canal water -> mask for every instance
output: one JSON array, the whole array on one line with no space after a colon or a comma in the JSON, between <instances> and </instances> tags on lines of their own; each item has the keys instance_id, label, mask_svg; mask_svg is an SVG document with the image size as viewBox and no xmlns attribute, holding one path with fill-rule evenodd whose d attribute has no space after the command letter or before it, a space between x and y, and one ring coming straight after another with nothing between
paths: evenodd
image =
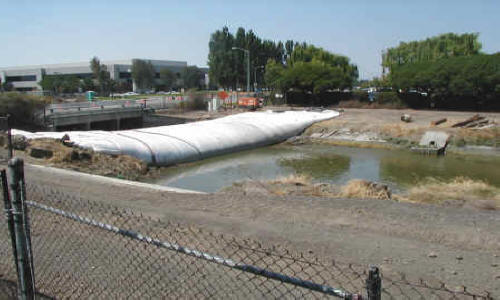
<instances>
[{"instance_id":1,"label":"canal water","mask_svg":"<svg viewBox=\"0 0 500 300\"><path fill-rule=\"evenodd\" d=\"M483 180L493 185L500 187L500 155L460 154L449 154L443 157L427 156L402 150L396 150L344 147L325 145L302 145L298 146L278 145L220 156L196 162L168 168L162 173L162 177L153 183L162 185L207 192L215 192L234 183L249 180L269 180L293 174L302 174L309 175L314 182L325 182L337 184L343 184L352 179L363 179L385 183L395 190L400 191L405 189L427 177L447 180L459 176Z\"/></svg>"}]
</instances>

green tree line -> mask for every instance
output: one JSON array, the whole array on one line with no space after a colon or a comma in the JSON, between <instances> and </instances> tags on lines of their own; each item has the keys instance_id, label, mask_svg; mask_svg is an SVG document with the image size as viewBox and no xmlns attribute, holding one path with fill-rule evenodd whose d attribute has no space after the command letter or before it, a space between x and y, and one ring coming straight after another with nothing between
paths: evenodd
<instances>
[{"instance_id":1,"label":"green tree line","mask_svg":"<svg viewBox=\"0 0 500 300\"><path fill-rule=\"evenodd\" d=\"M353 83L358 77L358 70L356 65L350 63L350 59L345 56L334 54L312 45L302 44L296 44L291 53L284 62L272 60L267 63L265 76L266 82L270 87L283 92L293 89L304 93L319 94L331 90L342 90L352 88Z\"/></svg>"},{"instance_id":2,"label":"green tree line","mask_svg":"<svg viewBox=\"0 0 500 300\"><path fill-rule=\"evenodd\" d=\"M246 84L246 54L242 51L232 49L235 47L248 50L250 53L250 65L251 83L256 80L257 84L261 86L264 82L263 68L267 63L269 59L282 62L286 58L287 50L293 48L294 41L287 41L288 48L281 42L276 42L259 38L251 29L247 31L243 28L239 27L235 34L232 34L226 26L212 34L210 38L208 59L209 73L211 82L223 88L231 88L244 87Z\"/></svg>"},{"instance_id":3,"label":"green tree line","mask_svg":"<svg viewBox=\"0 0 500 300\"><path fill-rule=\"evenodd\" d=\"M446 33L419 41L402 42L396 47L387 49L382 55L382 66L390 70L395 66L399 66L407 64L424 62L459 56L467 56L479 54L482 46L478 39L479 33L463 33L465 34Z\"/></svg>"},{"instance_id":4,"label":"green tree line","mask_svg":"<svg viewBox=\"0 0 500 300\"><path fill-rule=\"evenodd\" d=\"M395 88L406 92L410 89L414 89L426 93L432 103L438 107L486 106L500 106L500 53L490 55L482 54L471 56L452 57L438 60L404 65L393 68L390 74L390 81Z\"/></svg>"},{"instance_id":5,"label":"green tree line","mask_svg":"<svg viewBox=\"0 0 500 300\"><path fill-rule=\"evenodd\" d=\"M250 54L250 72L252 79L259 86L265 86L282 91L294 89L304 93L318 94L328 90L350 88L358 76L358 68L350 62L348 57L331 53L321 48L291 40L276 42L259 38L251 29L247 31L243 28L239 28L234 35L229 31L228 27L223 27L222 30L218 30L211 35L209 46L208 64L210 69L210 80L221 87L230 88L244 87L246 83L246 60L244 51L235 50L234 47L248 50Z\"/></svg>"}]
</instances>

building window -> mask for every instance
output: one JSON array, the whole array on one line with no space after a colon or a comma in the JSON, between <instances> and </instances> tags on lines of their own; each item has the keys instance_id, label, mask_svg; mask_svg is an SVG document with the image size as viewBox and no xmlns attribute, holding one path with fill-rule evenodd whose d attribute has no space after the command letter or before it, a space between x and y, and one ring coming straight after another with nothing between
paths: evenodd
<instances>
[{"instance_id":1,"label":"building window","mask_svg":"<svg viewBox=\"0 0 500 300\"><path fill-rule=\"evenodd\" d=\"M128 79L132 77L130 72L120 72L119 74L119 78L122 79Z\"/></svg>"},{"instance_id":2,"label":"building window","mask_svg":"<svg viewBox=\"0 0 500 300\"><path fill-rule=\"evenodd\" d=\"M33 91L34 89L30 87L19 87L21 88L16 88L17 91L25 92L29 91Z\"/></svg>"},{"instance_id":3,"label":"building window","mask_svg":"<svg viewBox=\"0 0 500 300\"><path fill-rule=\"evenodd\" d=\"M36 81L36 75L25 75L21 76L6 76L6 81L8 82L12 82L29 81Z\"/></svg>"}]
</instances>

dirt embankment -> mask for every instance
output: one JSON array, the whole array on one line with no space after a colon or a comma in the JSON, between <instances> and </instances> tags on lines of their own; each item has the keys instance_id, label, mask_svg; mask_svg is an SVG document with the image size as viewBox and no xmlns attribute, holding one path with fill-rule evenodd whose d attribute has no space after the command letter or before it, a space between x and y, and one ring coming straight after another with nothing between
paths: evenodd
<instances>
[{"instance_id":1,"label":"dirt embankment","mask_svg":"<svg viewBox=\"0 0 500 300\"><path fill-rule=\"evenodd\" d=\"M431 204L444 207L469 208L484 210L500 210L500 189L482 181L461 177L446 181L430 178L417 184L405 191L393 193L387 185L370 181L355 179L342 186L326 183L313 183L309 177L302 175L294 175L269 181L254 181L238 182L220 192L225 193L230 193L246 195L255 194L266 196L300 196L335 199L374 199L399 202Z\"/></svg>"},{"instance_id":2,"label":"dirt embankment","mask_svg":"<svg viewBox=\"0 0 500 300\"><path fill-rule=\"evenodd\" d=\"M138 180L145 177L153 176L155 170L150 170L145 162L133 157L126 155L110 155L98 153L88 150L74 147L70 144L66 144L59 140L51 139L45 139L27 140L19 136L13 136L14 151L14 155L24 159L26 163L51 166L93 174L131 180ZM5 159L8 155L4 145L0 151L0 155Z\"/></svg>"},{"instance_id":3,"label":"dirt embankment","mask_svg":"<svg viewBox=\"0 0 500 300\"><path fill-rule=\"evenodd\" d=\"M408 147L417 145L423 134L427 131L444 131L450 135L450 144L457 147L466 146L479 146L500 147L500 113L480 113L488 122L488 126L482 126L473 128L457 127L452 126L473 116L476 113L468 112L436 111L404 110L380 109L345 109L340 117L315 124L305 131L304 136L316 142L323 142L342 145L382 147L390 147L395 146ZM410 122L403 122L400 117L405 114L412 116ZM437 125L432 125L433 122L445 118L446 121Z\"/></svg>"}]
</instances>

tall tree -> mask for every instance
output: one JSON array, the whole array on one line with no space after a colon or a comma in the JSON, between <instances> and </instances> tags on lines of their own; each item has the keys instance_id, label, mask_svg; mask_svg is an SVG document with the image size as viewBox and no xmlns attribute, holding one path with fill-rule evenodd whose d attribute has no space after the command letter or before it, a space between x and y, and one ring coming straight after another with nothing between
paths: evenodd
<instances>
[{"instance_id":1,"label":"tall tree","mask_svg":"<svg viewBox=\"0 0 500 300\"><path fill-rule=\"evenodd\" d=\"M176 82L176 75L170 70L166 68L162 68L160 72L160 79L161 83L165 90L171 90L174 86Z\"/></svg>"},{"instance_id":2,"label":"tall tree","mask_svg":"<svg viewBox=\"0 0 500 300\"><path fill-rule=\"evenodd\" d=\"M90 62L90 67L92 71L93 75L93 78L97 81L99 88L99 92L104 95L110 94L109 93L109 89L110 75L107 69L106 65L101 64L99 59L97 57L93 57L91 61Z\"/></svg>"},{"instance_id":3,"label":"tall tree","mask_svg":"<svg viewBox=\"0 0 500 300\"><path fill-rule=\"evenodd\" d=\"M155 71L153 65L149 61L147 62L143 60L135 59L132 63L132 77L136 85L140 89L148 89L153 87L155 82Z\"/></svg>"},{"instance_id":4,"label":"tall tree","mask_svg":"<svg viewBox=\"0 0 500 300\"><path fill-rule=\"evenodd\" d=\"M204 74L198 67L194 66L188 66L188 67L184 69L182 74L183 84L185 88L198 88L198 89L202 87L202 81L204 77Z\"/></svg>"},{"instance_id":5,"label":"tall tree","mask_svg":"<svg viewBox=\"0 0 500 300\"><path fill-rule=\"evenodd\" d=\"M297 44L288 59L286 65L270 60L267 64L265 77L266 81L269 86L282 91L293 89L316 95L329 90L350 88L358 77L358 70L356 65L350 63L348 58L344 56L331 53L321 48L305 44Z\"/></svg>"}]
</instances>

